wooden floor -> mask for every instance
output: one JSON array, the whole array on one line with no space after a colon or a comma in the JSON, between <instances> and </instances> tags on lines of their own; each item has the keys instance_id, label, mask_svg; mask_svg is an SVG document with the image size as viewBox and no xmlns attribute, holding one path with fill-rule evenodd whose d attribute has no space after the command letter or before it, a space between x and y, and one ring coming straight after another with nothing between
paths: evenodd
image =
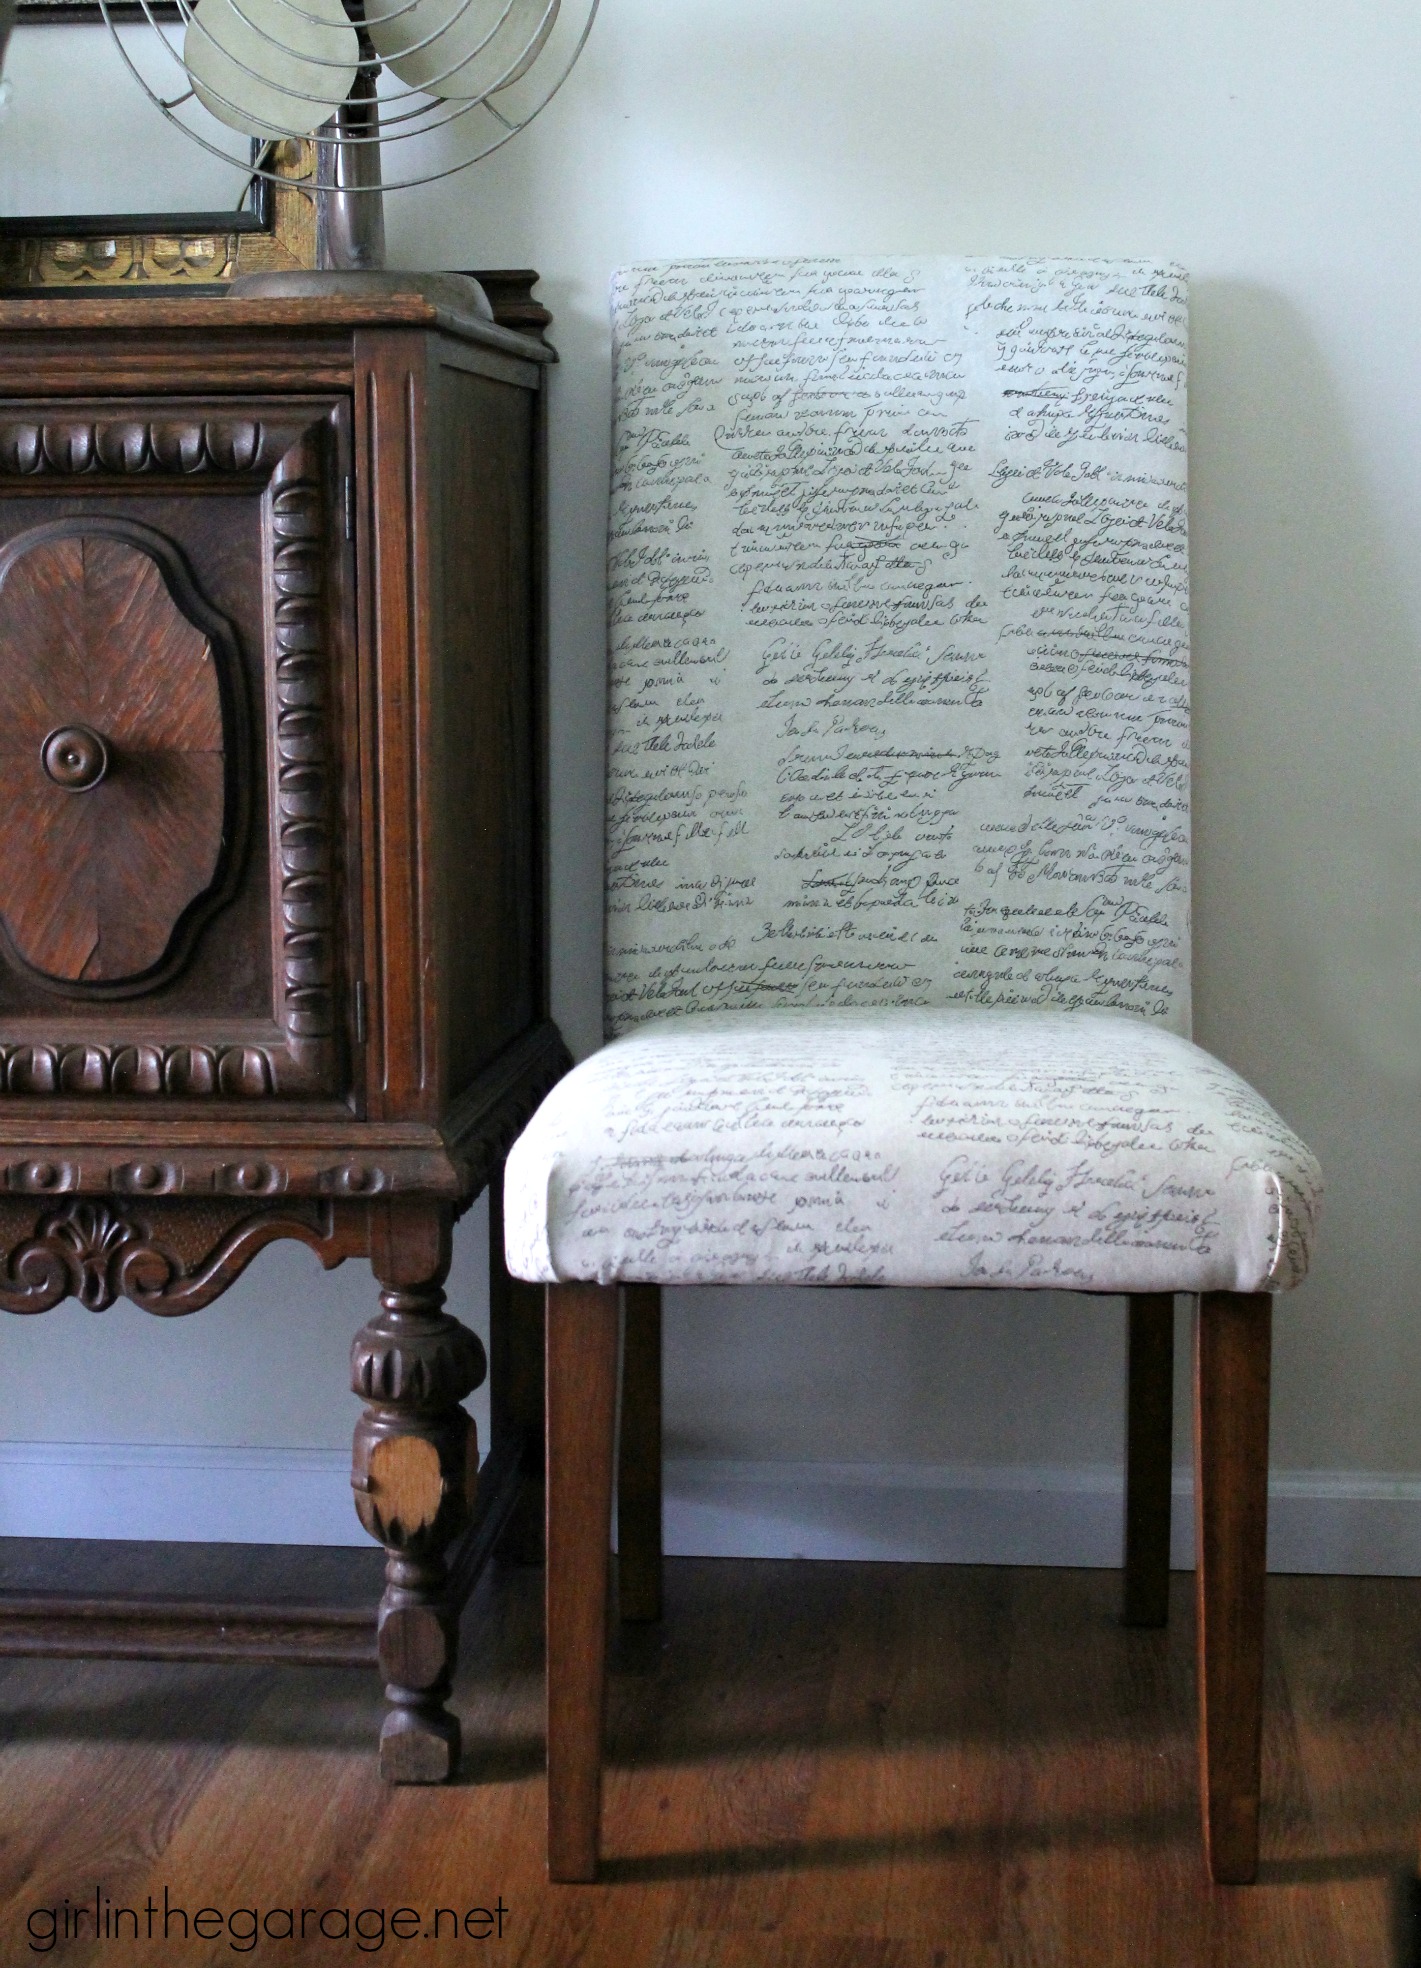
<instances>
[{"instance_id":1,"label":"wooden floor","mask_svg":"<svg viewBox=\"0 0 1421 1968\"><path fill-rule=\"evenodd\" d=\"M380 1706L373 1678L357 1671L18 1661L0 1663L4 1797L0 1865L0 1962L496 1962L508 1968L1021 1968L1414 1963L1415 1839L1421 1812L1421 1581L1270 1580L1263 1877L1254 1889L1210 1889L1203 1876L1196 1820L1189 1580L1177 1577L1171 1632L1126 1632L1115 1623L1116 1577L1086 1572L679 1560L668 1565L668 1614L661 1628L623 1631L614 1658L605 1886L549 1889L543 1881L539 1573L504 1567L485 1577L465 1628L474 1642L456 1699L466 1730L466 1778L446 1791L384 1790L370 1752ZM101 1907L156 1908L154 1940L91 1938L96 1888ZM237 1916L214 1938L161 1938L165 1888L169 1908ZM65 1904L85 1907L83 1938L32 1952L30 1941ZM503 1902L503 1939L451 1938L452 1917ZM379 1920L403 1905L442 1933L375 1944ZM285 1909L308 1909L307 1940L284 1938ZM245 1908L266 1918L269 1938L247 1946Z\"/></svg>"}]
</instances>

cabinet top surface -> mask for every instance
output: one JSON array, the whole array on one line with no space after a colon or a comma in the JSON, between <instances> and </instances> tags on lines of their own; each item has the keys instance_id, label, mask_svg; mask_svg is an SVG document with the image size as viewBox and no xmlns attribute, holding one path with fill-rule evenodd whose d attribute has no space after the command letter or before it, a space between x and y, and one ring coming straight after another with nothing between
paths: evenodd
<instances>
[{"instance_id":1,"label":"cabinet top surface","mask_svg":"<svg viewBox=\"0 0 1421 1968\"><path fill-rule=\"evenodd\" d=\"M241 299L225 296L96 295L0 299L0 340L30 332L90 334L107 332L146 333L191 330L214 334L271 332L322 335L380 329L434 330L537 362L554 361L553 351L535 339L475 317L452 313L411 292L375 297Z\"/></svg>"}]
</instances>

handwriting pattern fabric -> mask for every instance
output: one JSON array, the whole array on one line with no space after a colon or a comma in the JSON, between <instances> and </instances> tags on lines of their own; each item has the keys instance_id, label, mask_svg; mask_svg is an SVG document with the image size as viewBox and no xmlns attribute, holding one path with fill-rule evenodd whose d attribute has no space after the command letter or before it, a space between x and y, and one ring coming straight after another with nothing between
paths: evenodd
<instances>
[{"instance_id":1,"label":"handwriting pattern fabric","mask_svg":"<svg viewBox=\"0 0 1421 1968\"><path fill-rule=\"evenodd\" d=\"M538 1280L1046 1287L1119 1291L1286 1290L1306 1271L1322 1193L1312 1154L1246 1082L1202 1050L1158 1025L1124 1013L954 1009L778 1010L654 1019L586 1060L555 1088L508 1158L505 1193L507 1257L515 1276Z\"/></svg>"},{"instance_id":2,"label":"handwriting pattern fabric","mask_svg":"<svg viewBox=\"0 0 1421 1968\"><path fill-rule=\"evenodd\" d=\"M1025 1004L1122 1008L1187 1032L1189 1009L1188 619L1185 448L1186 291L1178 268L1145 262L867 258L684 262L629 269L614 282L616 425L611 516L607 1009L610 1032L666 1012L804 1006Z\"/></svg>"}]
</instances>

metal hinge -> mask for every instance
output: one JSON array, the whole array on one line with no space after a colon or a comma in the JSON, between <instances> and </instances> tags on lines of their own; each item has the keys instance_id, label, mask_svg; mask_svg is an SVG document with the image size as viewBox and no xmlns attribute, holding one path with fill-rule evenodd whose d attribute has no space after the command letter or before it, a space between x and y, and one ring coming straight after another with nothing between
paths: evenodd
<instances>
[{"instance_id":1,"label":"metal hinge","mask_svg":"<svg viewBox=\"0 0 1421 1968\"><path fill-rule=\"evenodd\" d=\"M362 1045L367 1042L367 994L365 980L357 980L354 985L353 995L355 1038L357 1044Z\"/></svg>"},{"instance_id":2,"label":"metal hinge","mask_svg":"<svg viewBox=\"0 0 1421 1968\"><path fill-rule=\"evenodd\" d=\"M343 483L344 532L347 541L354 541L356 533L355 487L353 475L345 474Z\"/></svg>"}]
</instances>

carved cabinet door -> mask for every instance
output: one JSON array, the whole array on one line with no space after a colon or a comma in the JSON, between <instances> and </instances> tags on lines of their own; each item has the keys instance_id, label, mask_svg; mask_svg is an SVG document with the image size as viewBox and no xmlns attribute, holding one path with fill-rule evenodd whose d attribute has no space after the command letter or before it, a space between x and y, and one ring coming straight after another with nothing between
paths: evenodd
<instances>
[{"instance_id":1,"label":"carved cabinet door","mask_svg":"<svg viewBox=\"0 0 1421 1968\"><path fill-rule=\"evenodd\" d=\"M349 463L349 412L344 398L255 402L23 405L0 407L0 1089L11 1094L176 1099L352 1098L343 1028L349 994L342 986L352 931L339 835L353 753L352 586L341 486Z\"/></svg>"}]
</instances>

